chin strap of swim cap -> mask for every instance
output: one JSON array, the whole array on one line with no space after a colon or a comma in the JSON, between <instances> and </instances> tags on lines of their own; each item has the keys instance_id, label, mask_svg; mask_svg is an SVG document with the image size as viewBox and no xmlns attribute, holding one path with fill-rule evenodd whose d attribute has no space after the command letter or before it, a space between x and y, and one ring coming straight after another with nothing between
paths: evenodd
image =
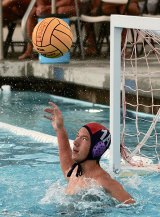
<instances>
[{"instance_id":1,"label":"chin strap of swim cap","mask_svg":"<svg viewBox=\"0 0 160 217\"><path fill-rule=\"evenodd\" d=\"M83 172L82 169L81 165L79 164L83 162L77 163L79 162L75 162L72 166L68 173L67 172L67 177L70 177L73 171L76 167L77 165L78 167L76 174L76 177L81 176Z\"/></svg>"}]
</instances>

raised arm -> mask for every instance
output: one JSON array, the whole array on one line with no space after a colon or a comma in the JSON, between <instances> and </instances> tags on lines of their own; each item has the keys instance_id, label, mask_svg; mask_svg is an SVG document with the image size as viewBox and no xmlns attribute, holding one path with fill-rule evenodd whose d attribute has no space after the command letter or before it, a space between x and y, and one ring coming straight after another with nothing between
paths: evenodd
<instances>
[{"instance_id":1,"label":"raised arm","mask_svg":"<svg viewBox=\"0 0 160 217\"><path fill-rule=\"evenodd\" d=\"M69 142L68 136L65 127L64 129L64 124L62 114L58 106L51 102L49 102L49 103L51 107L49 108L45 108L47 109L43 110L51 115L50 117L46 116L44 116L48 119L52 121L52 125L53 127L56 132L58 142L59 152L60 163L64 176L67 177L66 174L73 163L72 158L72 153L71 148Z\"/></svg>"}]
</instances>

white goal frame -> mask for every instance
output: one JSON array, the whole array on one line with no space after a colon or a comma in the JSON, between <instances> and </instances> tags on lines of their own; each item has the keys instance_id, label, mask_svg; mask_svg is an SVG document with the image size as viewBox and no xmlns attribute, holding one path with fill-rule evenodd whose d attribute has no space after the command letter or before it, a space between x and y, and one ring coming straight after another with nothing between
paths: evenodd
<instances>
[{"instance_id":1,"label":"white goal frame","mask_svg":"<svg viewBox=\"0 0 160 217\"><path fill-rule=\"evenodd\" d=\"M150 30L152 30L156 31L160 30L160 18L150 17L133 16L121 15L111 15L111 24L110 31L111 29L110 38L110 131L112 136L111 139L111 152L110 165L112 169L115 173L119 172L121 167L120 160L121 160L120 151L120 110L121 108L120 103L121 97L120 99L121 89L121 33L123 28Z\"/></svg>"}]
</instances>

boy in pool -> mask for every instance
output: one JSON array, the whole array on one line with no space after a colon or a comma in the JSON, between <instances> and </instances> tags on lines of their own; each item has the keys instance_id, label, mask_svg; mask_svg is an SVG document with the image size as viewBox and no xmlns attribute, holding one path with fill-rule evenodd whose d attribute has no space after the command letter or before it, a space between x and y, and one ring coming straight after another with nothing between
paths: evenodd
<instances>
[{"instance_id":1,"label":"boy in pool","mask_svg":"<svg viewBox=\"0 0 160 217\"><path fill-rule=\"evenodd\" d=\"M111 195L115 199L125 204L135 203L135 201L124 189L121 184L112 178L105 170L100 167L99 161L103 153L109 148L111 140L111 136L109 130L105 127L98 123L89 123L83 126L78 132L73 144L73 150L71 149L67 133L64 127L63 118L62 114L58 106L51 102L49 102L51 107L43 110L51 115L50 117L45 115L46 118L52 121L52 125L56 133L58 141L60 162L61 167L64 175L68 182L68 185L66 191L67 194L75 194L80 189L84 189L89 187L89 182L85 182L87 178L95 181L98 185L103 187L105 191Z\"/></svg>"}]
</instances>

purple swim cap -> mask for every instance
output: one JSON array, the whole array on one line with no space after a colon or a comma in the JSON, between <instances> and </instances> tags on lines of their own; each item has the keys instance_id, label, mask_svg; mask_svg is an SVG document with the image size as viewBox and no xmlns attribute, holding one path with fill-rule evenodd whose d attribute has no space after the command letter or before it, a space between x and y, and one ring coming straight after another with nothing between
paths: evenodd
<instances>
[{"instance_id":1,"label":"purple swim cap","mask_svg":"<svg viewBox=\"0 0 160 217\"><path fill-rule=\"evenodd\" d=\"M89 123L83 126L84 127L87 129L90 135L91 139L91 144L89 152L87 158L83 160L80 162L75 162L72 166L68 173L67 172L67 177L70 177L72 174L73 170L78 166L76 174L77 177L82 175L83 173L82 166L81 168L81 163L82 163L87 160L95 160L99 163L100 158L109 147L111 142L111 135L108 129L102 125L98 123L96 123L92 122L94 123Z\"/></svg>"},{"instance_id":2,"label":"purple swim cap","mask_svg":"<svg viewBox=\"0 0 160 217\"><path fill-rule=\"evenodd\" d=\"M90 135L91 139L91 145L89 153L86 160L99 160L104 153L109 147L111 142L111 135L108 129L102 125L98 123L92 122L94 123L89 123L83 126L84 127L87 129Z\"/></svg>"}]
</instances>

